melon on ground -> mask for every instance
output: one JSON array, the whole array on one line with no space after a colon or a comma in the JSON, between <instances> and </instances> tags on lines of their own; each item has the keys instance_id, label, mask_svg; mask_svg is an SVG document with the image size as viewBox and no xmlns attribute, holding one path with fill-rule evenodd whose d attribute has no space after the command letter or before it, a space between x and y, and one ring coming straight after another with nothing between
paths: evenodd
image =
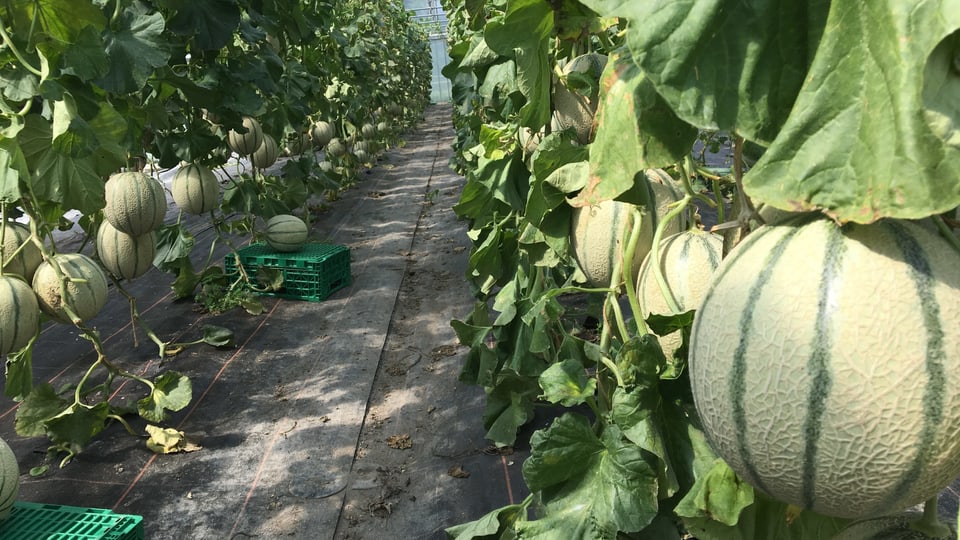
<instances>
[{"instance_id":1,"label":"melon on ground","mask_svg":"<svg viewBox=\"0 0 960 540\"><path fill-rule=\"evenodd\" d=\"M286 214L282 214L270 218L267 222L265 232L265 237L268 245L275 250L283 252L292 252L300 250L306 242L309 233L306 223L298 217Z\"/></svg>"},{"instance_id":2,"label":"melon on ground","mask_svg":"<svg viewBox=\"0 0 960 540\"><path fill-rule=\"evenodd\" d=\"M58 322L65 323L73 322L64 309L64 305L70 307L81 321L86 321L96 316L106 304L108 289L108 278L98 263L88 256L80 253L64 253L54 255L39 266L34 276L32 287L37 296L41 310ZM57 266L67 278L76 278L84 281L75 281L67 280L65 288L61 286L61 281L52 265Z\"/></svg>"},{"instance_id":3,"label":"melon on ground","mask_svg":"<svg viewBox=\"0 0 960 540\"><path fill-rule=\"evenodd\" d=\"M42 261L42 255L40 250L34 242L28 241L31 237L31 230L26 226L16 222L5 221L0 223L0 227L2 227L3 241L0 247L0 256L4 262L3 267L3 274L16 274L23 277L29 284L36 269Z\"/></svg>"},{"instance_id":4,"label":"melon on ground","mask_svg":"<svg viewBox=\"0 0 960 540\"><path fill-rule=\"evenodd\" d=\"M105 217L116 229L134 236L139 236L159 228L164 222L167 206L167 200L163 185L156 179L140 172L129 171L112 175L105 184L105 192L106 204L103 211Z\"/></svg>"},{"instance_id":5,"label":"melon on ground","mask_svg":"<svg viewBox=\"0 0 960 540\"><path fill-rule=\"evenodd\" d=\"M11 274L0 275L0 357L19 350L26 346L39 330L40 310L36 296L30 285L19 277ZM0 503L2 503L2 488L0 488Z\"/></svg>"},{"instance_id":6,"label":"melon on ground","mask_svg":"<svg viewBox=\"0 0 960 540\"><path fill-rule=\"evenodd\" d=\"M634 205L625 202L609 200L592 207L573 208L570 239L573 253L590 286L595 287L609 287L614 264L622 257L629 215ZM647 184L656 212L651 212L646 208L639 208L642 217L640 237L631 266L635 278L638 274L641 264L651 247L654 233L657 225L667 212L669 204L680 199L678 192L672 187L647 180ZM673 220L667 227L664 236L679 233L684 225L681 220Z\"/></svg>"},{"instance_id":7,"label":"melon on ground","mask_svg":"<svg viewBox=\"0 0 960 540\"><path fill-rule=\"evenodd\" d=\"M718 235L697 229L692 229L663 239L660 243L659 257L655 257L652 249L646 256L641 266L637 283L637 294L644 320L652 314L673 315L698 309L705 293L709 286L711 276L719 265L722 257L723 239ZM682 336L679 330L658 338L666 358L671 358L682 343ZM671 309L656 278L655 267L658 263L666 285L666 294L670 294L680 311L675 312Z\"/></svg>"},{"instance_id":8,"label":"melon on ground","mask_svg":"<svg viewBox=\"0 0 960 540\"><path fill-rule=\"evenodd\" d=\"M8 518L16 501L19 490L19 467L16 456L8 444L0 437L0 521L4 520Z\"/></svg>"},{"instance_id":9,"label":"melon on ground","mask_svg":"<svg viewBox=\"0 0 960 540\"><path fill-rule=\"evenodd\" d=\"M152 231L138 237L132 236L117 230L108 222L103 222L99 227L96 240L97 253L106 270L118 278L132 280L146 273L153 265L153 261L156 254L156 234Z\"/></svg>"},{"instance_id":10,"label":"melon on ground","mask_svg":"<svg viewBox=\"0 0 960 540\"><path fill-rule=\"evenodd\" d=\"M207 167L198 163L190 163L181 167L173 177L171 185L171 192L175 203L185 212L196 215L205 214L218 207L220 191L217 176Z\"/></svg>"},{"instance_id":11,"label":"melon on ground","mask_svg":"<svg viewBox=\"0 0 960 540\"><path fill-rule=\"evenodd\" d=\"M944 239L910 222L886 219L870 225L847 224L841 228L828 219L806 216L782 224L760 227L730 252L716 272L693 323L689 367L694 402L711 447L746 481L776 499L834 517L865 518L896 512L934 497L960 474L960 314L960 256Z\"/></svg>"}]
</instances>

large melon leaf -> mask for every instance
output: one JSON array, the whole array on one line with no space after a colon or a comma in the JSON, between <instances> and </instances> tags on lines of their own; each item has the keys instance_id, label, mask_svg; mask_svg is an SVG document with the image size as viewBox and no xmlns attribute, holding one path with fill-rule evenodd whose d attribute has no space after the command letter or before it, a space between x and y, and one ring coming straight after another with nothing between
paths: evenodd
<instances>
[{"instance_id":1,"label":"large melon leaf","mask_svg":"<svg viewBox=\"0 0 960 540\"><path fill-rule=\"evenodd\" d=\"M594 205L617 197L634 187L634 180L637 174L648 168L668 166L683 159L696 139L697 130L677 116L654 88L652 82L633 62L627 50L611 54L601 80L601 93L597 116L597 131L590 153L589 185L570 203L575 206ZM646 204L646 192L641 190L641 199L628 201L638 204Z\"/></svg>"},{"instance_id":2,"label":"large melon leaf","mask_svg":"<svg viewBox=\"0 0 960 540\"><path fill-rule=\"evenodd\" d=\"M735 131L748 139L760 142L772 141L787 117L806 74L815 45L820 38L829 3L825 0L810 0L802 2L784 2L777 0L751 0L740 2L721 0L664 0L637 2L626 0L583 0L586 4L602 15L625 17L631 26L627 34L627 42L635 60L679 117L698 128Z\"/></svg>"},{"instance_id":3,"label":"large melon leaf","mask_svg":"<svg viewBox=\"0 0 960 540\"><path fill-rule=\"evenodd\" d=\"M522 126L538 129L548 121L550 113L550 81L552 66L548 58L548 49L553 28L553 12L549 4L543 0L511 0L503 18L488 21L484 33L484 39L491 49L503 56L515 58L517 67L517 84L528 101L520 110L520 122Z\"/></svg>"},{"instance_id":4,"label":"large melon leaf","mask_svg":"<svg viewBox=\"0 0 960 540\"><path fill-rule=\"evenodd\" d=\"M868 223L883 217L920 218L960 205L960 16L960 0L951 0L903 3L890 0L874 2L836 2L831 9L828 27L793 112L775 141L744 179L744 188L751 197L781 209L823 209L838 220Z\"/></svg>"}]
</instances>

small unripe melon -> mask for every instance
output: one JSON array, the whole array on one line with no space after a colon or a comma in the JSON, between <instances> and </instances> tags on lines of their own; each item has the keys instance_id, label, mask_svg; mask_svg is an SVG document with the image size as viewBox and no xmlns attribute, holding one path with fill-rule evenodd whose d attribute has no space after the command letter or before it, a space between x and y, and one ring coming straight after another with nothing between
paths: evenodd
<instances>
[{"instance_id":1,"label":"small unripe melon","mask_svg":"<svg viewBox=\"0 0 960 540\"><path fill-rule=\"evenodd\" d=\"M335 131L333 126L331 123L324 121L318 121L313 124L311 128L311 135L314 145L319 148L322 148L328 145L335 136Z\"/></svg>"},{"instance_id":2,"label":"small unripe melon","mask_svg":"<svg viewBox=\"0 0 960 540\"><path fill-rule=\"evenodd\" d=\"M637 284L637 294L644 320L652 314L673 315L698 309L710 282L712 274L722 261L723 237L697 229L692 229L663 239L660 244L659 257L655 257L654 252L650 251L642 263ZM671 358L682 342L682 334L678 331L658 338L666 358ZM658 262L663 276L666 290L662 290L656 278L655 266ZM679 311L673 312L664 295L670 294Z\"/></svg>"},{"instance_id":3,"label":"small unripe melon","mask_svg":"<svg viewBox=\"0 0 960 540\"><path fill-rule=\"evenodd\" d=\"M263 134L261 124L254 118L245 115L242 120L242 124L247 132L241 133L235 130L228 131L228 145L233 151L242 156L248 156L257 150L263 142Z\"/></svg>"},{"instance_id":4,"label":"small unripe melon","mask_svg":"<svg viewBox=\"0 0 960 540\"><path fill-rule=\"evenodd\" d=\"M11 274L0 275L0 356L22 349L37 333L39 328L40 312L39 304L32 288L19 277Z\"/></svg>"},{"instance_id":5,"label":"small unripe melon","mask_svg":"<svg viewBox=\"0 0 960 540\"><path fill-rule=\"evenodd\" d=\"M276 163L279 156L278 147L273 137L268 134L264 134L262 144L250 157L252 165L256 168L265 169Z\"/></svg>"},{"instance_id":6,"label":"small unripe melon","mask_svg":"<svg viewBox=\"0 0 960 540\"><path fill-rule=\"evenodd\" d=\"M16 501L19 490L19 466L15 454L8 444L2 439L0 439L0 521L4 520L8 518Z\"/></svg>"},{"instance_id":7,"label":"small unripe melon","mask_svg":"<svg viewBox=\"0 0 960 540\"><path fill-rule=\"evenodd\" d=\"M132 236L117 230L108 222L104 222L99 226L96 242L98 256L106 269L112 274L119 278L132 280L146 273L153 265L153 261L156 254L156 234L152 231L138 237Z\"/></svg>"},{"instance_id":8,"label":"small unripe melon","mask_svg":"<svg viewBox=\"0 0 960 540\"><path fill-rule=\"evenodd\" d=\"M8 222L0 222L0 227L3 227L3 242L0 246L0 255L5 263L3 267L3 274L16 274L21 276L29 283L32 279L34 273L42 260L41 252L35 243L26 241L32 236L28 227L20 223L6 221Z\"/></svg>"},{"instance_id":9,"label":"small unripe melon","mask_svg":"<svg viewBox=\"0 0 960 540\"><path fill-rule=\"evenodd\" d=\"M83 321L87 321L97 315L106 304L108 289L108 278L98 263L88 256L80 253L64 253L54 255L39 266L34 276L32 287L37 296L41 310L58 322L70 323L71 319L63 308L65 304ZM83 281L67 280L65 288L61 286L61 281L52 265L57 266L65 277Z\"/></svg>"},{"instance_id":10,"label":"small unripe melon","mask_svg":"<svg viewBox=\"0 0 960 540\"><path fill-rule=\"evenodd\" d=\"M174 201L185 212L196 215L205 214L216 208L219 203L219 196L220 192L218 179L214 173L207 167L198 163L191 163L181 167L174 176L171 185L171 190Z\"/></svg>"},{"instance_id":11,"label":"small unripe melon","mask_svg":"<svg viewBox=\"0 0 960 540\"><path fill-rule=\"evenodd\" d=\"M163 185L156 179L140 172L129 171L112 175L105 184L105 192L106 204L103 211L105 217L116 229L134 236L139 236L158 228L163 224L166 215L167 201Z\"/></svg>"},{"instance_id":12,"label":"small unripe melon","mask_svg":"<svg viewBox=\"0 0 960 540\"><path fill-rule=\"evenodd\" d=\"M555 82L553 94L553 99L555 112L554 121L556 126L561 130L571 128L575 131L577 140L582 144L587 144L592 141L593 123L598 103L598 95L597 90L600 78L607 61L607 56L597 53L589 53L574 58L561 69L566 77L572 73L582 73L596 83L591 92L585 94L581 91L572 87L562 80Z\"/></svg>"}]
</instances>

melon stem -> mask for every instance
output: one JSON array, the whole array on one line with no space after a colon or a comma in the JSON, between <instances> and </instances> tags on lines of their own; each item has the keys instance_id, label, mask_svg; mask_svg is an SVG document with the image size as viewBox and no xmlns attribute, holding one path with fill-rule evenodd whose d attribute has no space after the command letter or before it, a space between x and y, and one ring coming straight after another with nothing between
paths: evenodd
<instances>
[{"instance_id":1,"label":"melon stem","mask_svg":"<svg viewBox=\"0 0 960 540\"><path fill-rule=\"evenodd\" d=\"M932 538L950 538L954 537L950 528L939 519L938 510L938 496L934 496L925 502L922 516L917 520L911 524L912 528Z\"/></svg>"},{"instance_id":2,"label":"melon stem","mask_svg":"<svg viewBox=\"0 0 960 540\"><path fill-rule=\"evenodd\" d=\"M947 225L941 216L931 216L931 218L936 225L942 237L946 239L949 244L960 254L960 237L954 234L952 230Z\"/></svg>"},{"instance_id":3,"label":"melon stem","mask_svg":"<svg viewBox=\"0 0 960 540\"><path fill-rule=\"evenodd\" d=\"M650 332L643 318L636 290L636 286L634 278L633 259L640 238L643 215L634 207L630 212L630 221L628 225L629 235L626 240L622 263L622 273L628 299L639 336ZM624 343L629 337L624 328L622 330ZM610 283L612 289L614 284Z\"/></svg>"}]
</instances>

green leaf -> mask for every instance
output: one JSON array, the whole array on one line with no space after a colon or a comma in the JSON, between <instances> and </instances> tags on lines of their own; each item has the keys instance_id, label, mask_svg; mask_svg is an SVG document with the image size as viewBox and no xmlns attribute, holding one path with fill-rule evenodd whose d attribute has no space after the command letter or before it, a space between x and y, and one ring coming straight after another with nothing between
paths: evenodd
<instances>
[{"instance_id":1,"label":"green leaf","mask_svg":"<svg viewBox=\"0 0 960 540\"><path fill-rule=\"evenodd\" d=\"M168 371L159 376L154 382L154 387L150 395L138 401L138 412L141 417L152 422L163 422L167 416L167 411L177 411L187 406L192 398L192 385L188 377L172 371Z\"/></svg>"},{"instance_id":2,"label":"green leaf","mask_svg":"<svg viewBox=\"0 0 960 540\"><path fill-rule=\"evenodd\" d=\"M741 480L736 474L725 462L718 458L708 473L698 478L697 482L678 504L675 508L677 515L684 517L706 517L729 526L735 525L738 521L742 510L754 503L754 491L752 487Z\"/></svg>"},{"instance_id":3,"label":"green leaf","mask_svg":"<svg viewBox=\"0 0 960 540\"><path fill-rule=\"evenodd\" d=\"M169 57L166 40L163 35L164 19L160 12L148 13L147 7L139 2L135 2L123 10L115 27L112 24L105 34L105 51L110 60L110 69L100 81L101 86L107 91L117 93L130 93L142 88L154 69L165 65Z\"/></svg>"},{"instance_id":4,"label":"green leaf","mask_svg":"<svg viewBox=\"0 0 960 540\"><path fill-rule=\"evenodd\" d=\"M680 118L701 129L733 131L758 142L769 142L774 138L791 110L824 27L829 4L828 0L813 0L806 2L782 2L775 0L755 0L731 3L724 0L682 0L670 2L632 2L624 0L584 0L586 4L604 16L621 16L630 20L627 42L636 62Z\"/></svg>"},{"instance_id":5,"label":"green leaf","mask_svg":"<svg viewBox=\"0 0 960 540\"><path fill-rule=\"evenodd\" d=\"M33 387L32 353L33 348L28 346L18 351L8 354L5 369L5 382L4 392L6 396L18 401L23 400L31 391Z\"/></svg>"},{"instance_id":6,"label":"green leaf","mask_svg":"<svg viewBox=\"0 0 960 540\"><path fill-rule=\"evenodd\" d=\"M454 526L445 530L448 539L455 540L496 540L514 537L509 533L514 523L525 519L526 505L509 505L490 512L474 521Z\"/></svg>"},{"instance_id":7,"label":"green leaf","mask_svg":"<svg viewBox=\"0 0 960 540\"><path fill-rule=\"evenodd\" d=\"M30 180L33 192L39 199L60 204L63 209L75 209L85 214L91 214L103 208L105 204L104 183L93 168L92 160L67 156L52 147L41 154L34 173Z\"/></svg>"},{"instance_id":8,"label":"green leaf","mask_svg":"<svg viewBox=\"0 0 960 540\"><path fill-rule=\"evenodd\" d=\"M64 93L63 100L57 101L53 104L53 120L52 124L53 148L61 153L74 158L81 158L92 154L98 143L96 135L90 124L78 114L76 104L72 96Z\"/></svg>"},{"instance_id":9,"label":"green leaf","mask_svg":"<svg viewBox=\"0 0 960 540\"><path fill-rule=\"evenodd\" d=\"M0 138L0 201L12 203L20 200L21 192L19 183L21 178L29 178L29 171L24 157L17 140L12 138Z\"/></svg>"},{"instance_id":10,"label":"green leaf","mask_svg":"<svg viewBox=\"0 0 960 540\"><path fill-rule=\"evenodd\" d=\"M510 446L514 444L519 428L533 419L534 403L539 392L535 378L522 376L507 372L501 372L496 378L495 384L487 390L487 400L483 416L483 423L487 431L485 437L500 446Z\"/></svg>"},{"instance_id":11,"label":"green leaf","mask_svg":"<svg viewBox=\"0 0 960 540\"><path fill-rule=\"evenodd\" d=\"M234 332L227 328L214 325L204 325L203 330L203 341L207 344L216 347L227 347L233 345L234 339Z\"/></svg>"},{"instance_id":12,"label":"green leaf","mask_svg":"<svg viewBox=\"0 0 960 540\"><path fill-rule=\"evenodd\" d=\"M611 55L601 79L602 91L597 113L597 131L590 153L589 185L577 198L578 203L591 205L615 198L633 187L637 175L646 169L672 165L688 154L697 136L697 130L679 118L656 91L651 82L633 62L626 50L622 50Z\"/></svg>"},{"instance_id":13,"label":"green leaf","mask_svg":"<svg viewBox=\"0 0 960 540\"><path fill-rule=\"evenodd\" d=\"M515 58L517 67L517 84L527 101L520 111L520 126L530 127L535 130L546 124L550 115L550 82L553 67L548 58L549 39L553 30L553 12L549 4L543 0L511 0L502 19L491 19L484 28L484 40L492 50L503 56Z\"/></svg>"},{"instance_id":14,"label":"green leaf","mask_svg":"<svg viewBox=\"0 0 960 540\"><path fill-rule=\"evenodd\" d=\"M206 0L181 2L177 7L177 12L169 22L169 29L179 35L191 37L196 48L203 50L214 50L221 49L232 41L233 35L240 22L241 14L235 0Z\"/></svg>"},{"instance_id":15,"label":"green leaf","mask_svg":"<svg viewBox=\"0 0 960 540\"><path fill-rule=\"evenodd\" d=\"M109 402L103 401L89 407L78 404L72 405L69 409L46 421L47 435L53 443L64 443L75 453L84 447L99 433L105 428L110 412Z\"/></svg>"},{"instance_id":16,"label":"green leaf","mask_svg":"<svg viewBox=\"0 0 960 540\"><path fill-rule=\"evenodd\" d=\"M195 239L191 232L183 224L175 223L161 226L156 232L157 240L157 249L153 264L158 268L165 271L173 271L179 269L179 260L188 259L194 247Z\"/></svg>"},{"instance_id":17,"label":"green leaf","mask_svg":"<svg viewBox=\"0 0 960 540\"><path fill-rule=\"evenodd\" d=\"M585 402L593 397L596 391L596 379L588 377L582 364L578 360L566 359L561 362L553 364L540 375L539 384L543 391L543 398L552 403L559 403L566 407L573 407Z\"/></svg>"},{"instance_id":18,"label":"green leaf","mask_svg":"<svg viewBox=\"0 0 960 540\"><path fill-rule=\"evenodd\" d=\"M18 435L26 437L44 436L46 432L45 421L63 411L68 402L60 397L49 383L43 383L34 387L17 409L15 420L15 428Z\"/></svg>"},{"instance_id":19,"label":"green leaf","mask_svg":"<svg viewBox=\"0 0 960 540\"><path fill-rule=\"evenodd\" d=\"M39 21L39 28L47 35L62 43L72 43L84 28L91 27L96 29L105 27L107 22L102 12L95 2L71 0L37 0L27 2L22 0L14 11L14 26L19 29L31 28L34 20Z\"/></svg>"},{"instance_id":20,"label":"green leaf","mask_svg":"<svg viewBox=\"0 0 960 540\"><path fill-rule=\"evenodd\" d=\"M672 497L680 488L668 446L665 431L679 427L669 425L664 418L660 394L658 388L636 388L629 390L617 387L612 394L611 418L623 432L624 436L641 448L656 456L659 460L659 465L656 469L659 484L662 491L661 498Z\"/></svg>"},{"instance_id":21,"label":"green leaf","mask_svg":"<svg viewBox=\"0 0 960 540\"><path fill-rule=\"evenodd\" d=\"M745 191L757 201L788 210L822 209L840 222L868 223L884 217L921 218L960 206L960 108L957 103L960 75L956 60L960 44L960 9L955 2L928 2L918 5L889 1L862 3L833 2L829 16L828 27L793 110L782 130L743 182Z\"/></svg>"},{"instance_id":22,"label":"green leaf","mask_svg":"<svg viewBox=\"0 0 960 540\"><path fill-rule=\"evenodd\" d=\"M63 74L75 76L85 82L94 80L106 75L110 67L110 60L105 51L105 45L99 27L87 26L82 29L75 42L69 45L63 53L61 70Z\"/></svg>"},{"instance_id":23,"label":"green leaf","mask_svg":"<svg viewBox=\"0 0 960 540\"><path fill-rule=\"evenodd\" d=\"M540 520L517 523L518 536L525 538L552 538L579 539L615 539L618 532L636 532L647 526L658 513L657 478L639 447L624 439L615 425L608 425L598 439L586 418L568 412L559 418L546 430L535 432L531 440L531 455L523 466L524 477L532 491L541 491Z\"/></svg>"}]
</instances>

